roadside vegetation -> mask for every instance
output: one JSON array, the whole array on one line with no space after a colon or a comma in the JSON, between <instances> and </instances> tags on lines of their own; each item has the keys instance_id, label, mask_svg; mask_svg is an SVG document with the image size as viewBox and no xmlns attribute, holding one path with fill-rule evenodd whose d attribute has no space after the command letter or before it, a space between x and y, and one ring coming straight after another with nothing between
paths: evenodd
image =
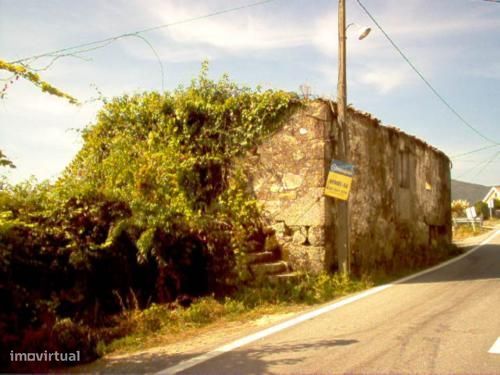
<instances>
[{"instance_id":1,"label":"roadside vegetation","mask_svg":"<svg viewBox=\"0 0 500 375\"><path fill-rule=\"evenodd\" d=\"M458 241L465 240L465 239L481 235L487 233L492 229L484 227L481 227L478 225L474 228L469 224L465 225L461 225L456 227L453 231L453 240Z\"/></svg>"},{"instance_id":2,"label":"roadside vegetation","mask_svg":"<svg viewBox=\"0 0 500 375\"><path fill-rule=\"evenodd\" d=\"M187 87L164 93L151 92L105 100L94 124L82 131L83 147L56 183L29 181L13 186L0 177L0 371L44 372L48 363L9 363L9 352L79 351L82 362L91 361L110 351L136 349L172 340L216 322L244 319L266 313L295 310L308 305L322 303L394 278L395 275L375 274L354 279L335 274L299 275L295 280L271 284L252 280L245 254L263 249L269 236L274 235L251 192L240 160L263 140L279 130L283 122L302 102L292 93L238 87L225 76L216 82L208 78L208 66L204 64L200 75ZM415 260L404 272L409 273L457 254L459 250L449 247L430 252ZM0 152L0 167L13 167L12 163Z\"/></svg>"},{"instance_id":3,"label":"roadside vegetation","mask_svg":"<svg viewBox=\"0 0 500 375\"><path fill-rule=\"evenodd\" d=\"M125 309L120 318L120 328L125 332L122 337L100 347L101 353L118 352L127 352L144 349L159 345L166 345L180 339L196 335L202 327L218 326L223 322L238 321L244 322L264 316L274 315L303 310L309 306L329 301L373 286L372 281L367 277L357 280L337 274L331 275L325 273L313 276L304 274L293 281L242 288L230 296L218 299L213 296L202 297L193 302L189 307L182 307L178 303L161 305L155 304L144 310L132 309Z\"/></svg>"},{"instance_id":4,"label":"roadside vegetation","mask_svg":"<svg viewBox=\"0 0 500 375\"><path fill-rule=\"evenodd\" d=\"M131 309L124 309L120 319L120 328L124 332L121 338L112 341L108 344L100 346L101 354L131 352L168 344L197 335L202 328L217 329L222 323L234 321L246 322L251 319L302 311L314 305L320 304L379 285L391 282L445 261L463 253L463 249L452 245L434 248L431 257L423 264L404 267L390 273L380 269L358 278L343 275L322 273L317 275L302 274L290 281L278 283L268 283L241 288L231 295L218 299L211 296L199 298L188 307L182 307L178 303L163 305L154 304L145 310Z\"/></svg>"},{"instance_id":5,"label":"roadside vegetation","mask_svg":"<svg viewBox=\"0 0 500 375\"><path fill-rule=\"evenodd\" d=\"M490 211L486 202L480 201L472 205L467 200L456 200L451 203L452 215L453 219L464 218L466 217L466 209L474 206L477 216L483 218L482 226L476 223L474 226L469 223L463 223L453 226L453 241L460 241L472 237L487 233L500 222L500 220L494 217L490 217ZM494 200L494 210L500 209L500 200Z\"/></svg>"},{"instance_id":6,"label":"roadside vegetation","mask_svg":"<svg viewBox=\"0 0 500 375\"><path fill-rule=\"evenodd\" d=\"M238 290L250 282L244 254L262 245L270 233L259 213L259 206L248 190L246 178L237 161L264 138L280 128L282 121L301 103L295 95L280 91L260 91L238 86L224 76L218 82L208 78L208 68L205 63L199 76L187 87L181 87L172 92L127 95L104 102L95 123L82 132L84 146L56 183L30 181L14 186L0 180L0 330L0 367L3 371L9 364L8 352L80 351L83 362L93 360L100 354L100 347L128 331L121 329L120 316L124 310L143 310L155 304L181 303L188 305L196 298L213 294L217 300Z\"/></svg>"}]
</instances>

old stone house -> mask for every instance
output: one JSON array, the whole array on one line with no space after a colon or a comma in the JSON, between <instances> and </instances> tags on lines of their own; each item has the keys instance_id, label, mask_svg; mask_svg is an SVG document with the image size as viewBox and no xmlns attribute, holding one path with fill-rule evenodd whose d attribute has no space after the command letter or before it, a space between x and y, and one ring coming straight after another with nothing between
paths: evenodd
<instances>
[{"instance_id":1,"label":"old stone house","mask_svg":"<svg viewBox=\"0 0 500 375\"><path fill-rule=\"evenodd\" d=\"M451 242L450 175L450 161L445 154L422 141L395 128L382 126L379 121L368 114L349 108L347 116L351 161L355 168L349 202L351 257L353 270L359 273L376 268L412 264L423 259L439 244ZM315 99L295 112L281 130L265 141L248 160L250 182L257 198L263 202L264 213L274 228L282 250L282 256L294 270L306 270L310 271L333 270L337 269L337 250L335 246L335 200L323 194L331 159L337 156L340 134L335 112L335 103Z\"/></svg>"}]
</instances>

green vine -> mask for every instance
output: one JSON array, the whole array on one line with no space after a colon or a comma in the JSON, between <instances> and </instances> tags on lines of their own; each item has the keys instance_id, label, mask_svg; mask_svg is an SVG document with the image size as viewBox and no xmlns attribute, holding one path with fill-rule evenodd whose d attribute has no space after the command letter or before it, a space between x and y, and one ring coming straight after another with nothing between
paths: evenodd
<instances>
[{"instance_id":1,"label":"green vine","mask_svg":"<svg viewBox=\"0 0 500 375\"><path fill-rule=\"evenodd\" d=\"M219 250L226 245L231 248L227 253L242 253L248 246L248 239L259 227L257 205L248 191L244 173L236 173L234 161L243 156L263 139L279 129L283 121L299 101L295 95L281 91L262 91L239 86L224 76L216 82L208 78L208 65L204 63L200 74L188 87L161 94L156 92L115 98L106 104L97 116L97 123L83 132L84 146L67 170L59 183L71 188L85 186L90 191L99 191L112 198L128 202L132 211L132 219L128 223L141 230L137 244L143 258L149 255L162 256L155 243L165 233L176 238L194 236L202 241L207 249Z\"/></svg>"},{"instance_id":2,"label":"green vine","mask_svg":"<svg viewBox=\"0 0 500 375\"><path fill-rule=\"evenodd\" d=\"M77 99L53 86L47 82L42 80L38 74L31 71L27 68L25 66L12 64L0 59L0 70L5 70L14 74L16 78L21 77L29 81L42 90L40 91L66 99L72 104L78 104ZM4 93L3 91L0 95L3 97ZM6 88L4 86L4 91Z\"/></svg>"},{"instance_id":3,"label":"green vine","mask_svg":"<svg viewBox=\"0 0 500 375\"><path fill-rule=\"evenodd\" d=\"M0 349L7 353L8 337L16 337L16 348L23 349L23 343L32 343L33 328L50 330L57 318L70 318L79 325L108 321L109 315L122 310L128 294L138 297L133 306L146 306L152 302L170 302L183 295L223 294L244 283L248 274L245 262L247 252L262 249L268 234L261 219L257 202L251 193L245 171L239 168L239 161L265 138L279 130L283 122L299 102L293 94L280 91L262 91L238 86L225 76L216 82L208 78L208 66L204 64L200 75L187 87L164 93L152 92L115 98L107 102L97 116L96 123L83 131L84 146L56 184L29 182L14 186L0 182L0 271L5 276L0 284L0 294L6 297L0 319L9 323L0 327ZM46 347L49 336L41 336L40 346ZM30 314L16 314L19 305Z\"/></svg>"}]
</instances>

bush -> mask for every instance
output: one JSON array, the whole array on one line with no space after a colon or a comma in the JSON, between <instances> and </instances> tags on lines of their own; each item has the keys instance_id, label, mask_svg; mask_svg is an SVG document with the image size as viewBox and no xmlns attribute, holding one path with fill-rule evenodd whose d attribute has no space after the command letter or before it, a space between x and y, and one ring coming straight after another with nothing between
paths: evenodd
<instances>
[{"instance_id":1,"label":"bush","mask_svg":"<svg viewBox=\"0 0 500 375\"><path fill-rule=\"evenodd\" d=\"M81 362L87 362L95 359L98 357L97 348L97 337L89 327L83 324L73 322L69 317L56 322L52 329L51 333L52 345L58 351L68 353L80 352Z\"/></svg>"},{"instance_id":2,"label":"bush","mask_svg":"<svg viewBox=\"0 0 500 375\"><path fill-rule=\"evenodd\" d=\"M111 324L110 316L131 308L145 308L153 302L162 303L173 301L183 295L201 296L214 292L218 297L234 289L246 275L244 254L264 230L256 202L248 191L246 178L235 162L264 137L277 130L293 106L294 98L288 93L242 89L224 77L217 82L208 79L205 64L200 75L190 86L168 93L147 93L116 98L106 103L98 115L96 123L83 132L84 146L55 184L28 182L16 186L0 183L0 293L4 310L0 312L0 329L2 354L21 345L26 332L56 332L55 345L66 345L69 337L81 337L83 346L97 345L97 339L82 340L87 331L77 329L77 325L99 328ZM204 301L189 308L194 321L205 322L219 313L212 302ZM145 329L156 329L160 323L153 308L145 314Z\"/></svg>"},{"instance_id":3,"label":"bush","mask_svg":"<svg viewBox=\"0 0 500 375\"><path fill-rule=\"evenodd\" d=\"M482 201L478 201L480 202L475 203L474 207L478 216L482 216L484 218L489 218L490 216L490 212L487 203Z\"/></svg>"},{"instance_id":4,"label":"bush","mask_svg":"<svg viewBox=\"0 0 500 375\"><path fill-rule=\"evenodd\" d=\"M470 205L468 201L466 200L455 200L451 202L451 206L452 216L455 217L461 217L465 216L465 211Z\"/></svg>"},{"instance_id":5,"label":"bush","mask_svg":"<svg viewBox=\"0 0 500 375\"><path fill-rule=\"evenodd\" d=\"M204 298L199 300L194 303L184 312L185 318L188 322L192 322L196 324L205 324L213 321L217 318L223 315L225 311L224 306L217 301L213 298Z\"/></svg>"},{"instance_id":6,"label":"bush","mask_svg":"<svg viewBox=\"0 0 500 375\"><path fill-rule=\"evenodd\" d=\"M494 202L494 208L496 209L500 209L500 199L495 199Z\"/></svg>"}]
</instances>

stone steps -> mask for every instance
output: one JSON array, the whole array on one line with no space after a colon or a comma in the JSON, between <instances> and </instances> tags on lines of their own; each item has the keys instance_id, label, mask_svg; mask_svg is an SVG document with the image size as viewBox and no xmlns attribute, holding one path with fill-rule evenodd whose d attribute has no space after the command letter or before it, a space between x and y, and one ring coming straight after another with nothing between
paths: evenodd
<instances>
[{"instance_id":1,"label":"stone steps","mask_svg":"<svg viewBox=\"0 0 500 375\"><path fill-rule=\"evenodd\" d=\"M269 281L274 284L285 283L293 281L295 281L300 278L301 274L297 272L288 272L286 273L282 273L268 276Z\"/></svg>"},{"instance_id":2,"label":"stone steps","mask_svg":"<svg viewBox=\"0 0 500 375\"><path fill-rule=\"evenodd\" d=\"M250 267L251 271L256 278L260 278L266 276L280 274L288 272L288 266L287 262L283 261L277 261L270 263L261 263L251 264Z\"/></svg>"},{"instance_id":3,"label":"stone steps","mask_svg":"<svg viewBox=\"0 0 500 375\"><path fill-rule=\"evenodd\" d=\"M246 257L249 264L261 263L272 262L278 260L276 254L270 251L261 251L263 252L247 253Z\"/></svg>"},{"instance_id":4,"label":"stone steps","mask_svg":"<svg viewBox=\"0 0 500 375\"><path fill-rule=\"evenodd\" d=\"M274 234L274 229L272 233L268 233L263 244L255 241L249 247L251 250L246 254L246 258L250 273L252 274L254 280L258 283L262 282L269 283L273 283L288 282L285 280L291 280L295 277L295 273L291 272L289 265L286 261L283 261L280 255L281 251L281 248Z\"/></svg>"}]
</instances>

